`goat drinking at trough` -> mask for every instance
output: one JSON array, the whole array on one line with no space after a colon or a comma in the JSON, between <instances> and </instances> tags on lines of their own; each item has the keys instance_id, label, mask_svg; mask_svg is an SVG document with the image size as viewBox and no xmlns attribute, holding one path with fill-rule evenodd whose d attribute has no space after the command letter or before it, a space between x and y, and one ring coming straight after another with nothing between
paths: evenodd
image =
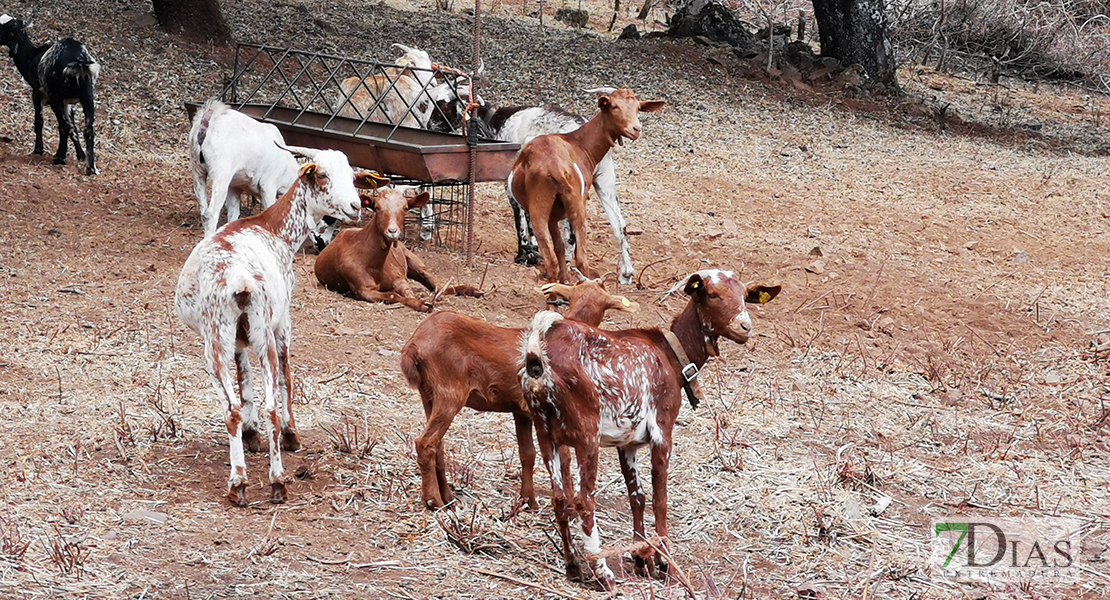
<instances>
[{"instance_id":1,"label":"goat drinking at trough","mask_svg":"<svg viewBox=\"0 0 1110 600\"><path fill-rule=\"evenodd\" d=\"M581 522L580 537L596 578L607 588L611 588L613 575L603 558L594 558L602 551L594 515L599 446L617 447L633 516L634 542L646 541L643 516L645 503L636 471L636 449L650 446L655 529L661 544L667 544L667 473L672 443L672 435L684 388L695 407L698 393L695 376L709 358L718 354L717 341L721 336L740 344L746 342L753 326L745 302L767 302L781 291L781 287L743 286L729 271L707 270L691 274L680 285L690 297L685 309L673 319L669 332L658 328L605 332L585 324L567 321L554 312L538 312L524 340L521 384L536 427L541 453L552 479L553 506L560 533L568 578L582 578L582 570L571 543L570 516L576 513ZM665 567L664 559L647 548L634 556L637 574L656 573L656 567ZM575 497L569 462L569 449L574 448L580 472L580 489Z\"/></svg>"},{"instance_id":2,"label":"goat drinking at trough","mask_svg":"<svg viewBox=\"0 0 1110 600\"><path fill-rule=\"evenodd\" d=\"M369 223L361 228L342 230L318 256L314 268L318 281L330 290L348 294L367 302L401 303L415 310L424 312L431 311L431 305L416 297L407 280L412 279L437 295L446 294L481 297L482 293L472 286L460 285L442 289L417 256L405 247L401 239L405 216L409 209L420 209L428 202L429 192L423 192L407 200L401 191L394 189L385 189L368 198L375 213Z\"/></svg>"},{"instance_id":3,"label":"goat drinking at trough","mask_svg":"<svg viewBox=\"0 0 1110 600\"><path fill-rule=\"evenodd\" d=\"M229 107L218 99L210 99L195 115L188 138L190 162L194 185L194 192L198 201L205 237L215 234L222 208L226 206L228 223L239 219L241 195L256 196L264 208L268 208L298 180L298 164L293 155L279 147L285 142L277 126L260 122Z\"/></svg>"},{"instance_id":4,"label":"goat drinking at trough","mask_svg":"<svg viewBox=\"0 0 1110 600\"><path fill-rule=\"evenodd\" d=\"M569 220L576 239L575 264L580 271L589 275L586 247L586 200L597 166L617 143L623 144L623 139L636 140L642 132L638 112L656 112L665 105L662 101L639 102L632 90L623 88L598 98L599 112L579 128L569 133L540 135L524 146L513 166L506 183L510 196L518 202L530 218L544 263L545 275L548 281L568 281L567 265L563 259L564 245L557 223L565 217Z\"/></svg>"},{"instance_id":5,"label":"goat drinking at trough","mask_svg":"<svg viewBox=\"0 0 1110 600\"><path fill-rule=\"evenodd\" d=\"M477 94L473 98L478 108L478 124L484 137L518 143L522 147L539 135L572 132L588 121L584 118L556 106L521 106L495 107L487 103ZM619 284L630 284L634 275L625 221L617 196L616 187L617 182L611 150L597 164L593 173L593 187L620 248L619 271ZM433 88L432 95L436 105L429 124L430 129L447 133L456 132L461 126L463 113L471 100L471 86L445 83ZM540 262L540 255L530 220L506 186L517 232L518 250L515 262L531 266ZM613 88L598 88L587 92L598 93L610 93ZM568 253L573 245L572 237L568 242Z\"/></svg>"},{"instance_id":6,"label":"goat drinking at trough","mask_svg":"<svg viewBox=\"0 0 1110 600\"><path fill-rule=\"evenodd\" d=\"M372 188L385 179L369 172L354 173L343 153L299 148L290 150L313 161L300 166L297 182L273 206L256 216L233 222L197 244L183 267L176 288L175 309L182 320L201 335L208 374L221 401L227 404L226 421L230 451L230 470L227 497L232 503L245 507L247 479L244 449L260 450L258 408L254 405L248 348L253 349L261 364L264 396L264 430L269 443L271 500L278 503L285 499L285 482L280 449L295 450L301 448L290 406L291 380L288 352L291 330L290 302L294 286L293 257L306 238L312 225L326 214L349 221L359 218L362 201L355 187ZM239 394L235 393L233 378L237 374Z\"/></svg>"},{"instance_id":7,"label":"goat drinking at trough","mask_svg":"<svg viewBox=\"0 0 1110 600\"><path fill-rule=\"evenodd\" d=\"M65 165L68 152L68 140L72 139L77 159L85 162L86 175L93 175L99 172L95 164L94 133L95 109L93 91L101 67L85 46L72 38L66 38L52 44L35 46L26 33L27 25L23 20L0 14L0 45L6 45L19 72L32 89L32 101L35 113L34 120L35 137L34 154L44 154L42 107L48 103L58 122L59 145L53 159L54 164ZM84 116L85 151L77 138L72 106L77 103L81 105Z\"/></svg>"},{"instance_id":8,"label":"goat drinking at trough","mask_svg":"<svg viewBox=\"0 0 1110 600\"><path fill-rule=\"evenodd\" d=\"M426 418L425 430L414 440L422 480L421 495L425 507L436 509L452 502L455 496L447 483L443 436L464 405L476 411L509 412L514 417L521 467L520 501L532 509L538 508L533 483L535 452L530 413L521 394L519 374L519 341L525 329L498 327L479 319L444 310L429 316L416 329L401 351L401 368L410 386L420 392ZM606 310L613 309L634 313L638 306L625 298L608 294L600 282L583 278L577 285L547 284L542 288L548 300L569 300L570 308L566 318L599 327Z\"/></svg>"},{"instance_id":9,"label":"goat drinking at trough","mask_svg":"<svg viewBox=\"0 0 1110 600\"><path fill-rule=\"evenodd\" d=\"M335 110L341 116L415 128L426 128L434 106L428 93L434 76L433 66L428 52L399 44L393 44L394 48L401 49L404 53L396 62L397 68L385 69L381 74L362 78L353 76L343 80L340 84L341 96L335 104Z\"/></svg>"}]
</instances>

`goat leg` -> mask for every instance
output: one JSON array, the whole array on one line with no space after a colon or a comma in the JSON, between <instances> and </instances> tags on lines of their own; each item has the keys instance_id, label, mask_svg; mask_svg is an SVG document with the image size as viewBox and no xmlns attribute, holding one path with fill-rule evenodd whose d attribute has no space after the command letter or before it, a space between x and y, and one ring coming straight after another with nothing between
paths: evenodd
<instances>
[{"instance_id":1,"label":"goat leg","mask_svg":"<svg viewBox=\"0 0 1110 600\"><path fill-rule=\"evenodd\" d=\"M538 510L539 506L535 496L534 483L534 467L536 452L533 440L533 424L531 418L526 413L513 413L517 438L518 448L521 465L521 482L520 495L521 499L528 509L533 511Z\"/></svg>"},{"instance_id":2,"label":"goat leg","mask_svg":"<svg viewBox=\"0 0 1110 600\"><path fill-rule=\"evenodd\" d=\"M40 92L37 89L32 91L32 100L35 112L34 117L35 143L34 145L33 154L37 155L41 155L45 153L43 139L43 104L45 100Z\"/></svg>"},{"instance_id":3,"label":"goat leg","mask_svg":"<svg viewBox=\"0 0 1110 600\"><path fill-rule=\"evenodd\" d=\"M527 266L534 266L540 263L541 258L536 237L534 236L532 224L526 212L522 210L518 202L510 196L509 200L514 216L514 224L516 228L518 241L518 252L513 262Z\"/></svg>"},{"instance_id":4,"label":"goat leg","mask_svg":"<svg viewBox=\"0 0 1110 600\"><path fill-rule=\"evenodd\" d=\"M82 105L84 114L84 135L87 154L86 159L86 175L95 175L99 173L99 169L96 166L95 162L94 141L95 137L94 128L95 109L91 98L86 101L82 101Z\"/></svg>"},{"instance_id":5,"label":"goat leg","mask_svg":"<svg viewBox=\"0 0 1110 600\"><path fill-rule=\"evenodd\" d=\"M81 146L74 117L75 108L73 104L65 104L63 109L66 116L69 135L70 140L74 143L75 154L78 161L85 161L86 156Z\"/></svg>"},{"instance_id":6,"label":"goat leg","mask_svg":"<svg viewBox=\"0 0 1110 600\"><path fill-rule=\"evenodd\" d=\"M62 165L66 164L66 156L68 153L68 140L71 135L69 123L66 114L66 109L63 101L56 97L51 99L50 104L59 126L59 145L53 159L53 164L58 165Z\"/></svg>"}]
</instances>

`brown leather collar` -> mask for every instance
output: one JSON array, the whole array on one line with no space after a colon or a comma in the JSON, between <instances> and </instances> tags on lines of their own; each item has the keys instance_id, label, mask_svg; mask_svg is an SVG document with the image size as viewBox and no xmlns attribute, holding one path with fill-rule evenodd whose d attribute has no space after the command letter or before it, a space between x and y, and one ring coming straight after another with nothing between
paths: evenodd
<instances>
[{"instance_id":1,"label":"brown leather collar","mask_svg":"<svg viewBox=\"0 0 1110 600\"><path fill-rule=\"evenodd\" d=\"M699 371L698 367L689 360L677 336L669 330L662 329L663 334L680 365L680 379L692 408L696 409L703 397L697 378Z\"/></svg>"}]
</instances>

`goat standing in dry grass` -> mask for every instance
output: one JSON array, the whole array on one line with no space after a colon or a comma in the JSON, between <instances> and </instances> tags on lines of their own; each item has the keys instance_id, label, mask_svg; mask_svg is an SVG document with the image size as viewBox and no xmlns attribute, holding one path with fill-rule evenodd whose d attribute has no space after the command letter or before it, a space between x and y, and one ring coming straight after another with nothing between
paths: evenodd
<instances>
[{"instance_id":1,"label":"goat standing in dry grass","mask_svg":"<svg viewBox=\"0 0 1110 600\"><path fill-rule=\"evenodd\" d=\"M436 509L453 502L454 495L446 480L443 436L464 406L477 411L510 412L514 418L521 465L520 500L531 509L538 509L533 482L535 455L532 420L521 393L519 345L524 329L499 327L478 319L445 310L430 316L419 325L401 351L401 368L410 386L419 390L426 417L425 429L415 442L422 481L422 501L426 507ZM550 301L565 300L571 304L566 318L599 326L607 309L635 312L637 305L626 298L608 294L600 282L582 278L577 285L546 284L542 290Z\"/></svg>"},{"instance_id":2,"label":"goat standing in dry grass","mask_svg":"<svg viewBox=\"0 0 1110 600\"><path fill-rule=\"evenodd\" d=\"M483 293L471 286L464 285L454 286L439 290L439 285L420 259L401 242L405 216L409 209L420 209L429 201L429 192L423 192L407 200L401 191L394 189L385 189L371 196L369 200L375 215L365 227L342 230L319 255L314 268L318 281L328 289L347 294L368 302L401 303L417 311L426 312L431 311L431 304L416 297L408 281L412 278L433 293L480 297Z\"/></svg>"},{"instance_id":3,"label":"goat standing in dry grass","mask_svg":"<svg viewBox=\"0 0 1110 600\"><path fill-rule=\"evenodd\" d=\"M536 314L525 341L521 385L535 423L541 452L551 477L554 510L563 544L567 577L581 580L583 572L571 543L570 520L574 514L581 520L580 538L595 576L605 588L612 589L614 575L603 558L593 558L602 552L594 515L599 446L617 447L633 516L634 542L646 541L643 516L645 501L636 470L636 449L650 446L655 530L666 553L667 535L667 479L673 432L684 388L695 407L698 393L695 376L710 357L718 355L717 340L721 336L740 344L746 343L753 325L745 302L767 302L777 295L782 287L751 286L746 288L728 271L709 270L693 273L680 286L690 298L684 310L673 319L669 332L658 328L606 332L547 311ZM656 575L667 567L663 557L649 547L634 556L636 573ZM569 461L569 449L574 448L580 472L580 489L575 496Z\"/></svg>"},{"instance_id":4,"label":"goat standing in dry grass","mask_svg":"<svg viewBox=\"0 0 1110 600\"><path fill-rule=\"evenodd\" d=\"M558 222L565 218L569 220L576 239L575 262L578 269L589 277L586 243L586 202L597 165L613 147L624 139L636 140L642 131L638 112L656 112L665 105L662 101L639 102L633 90L622 88L598 99L599 112L579 128L568 133L543 135L535 138L524 147L515 162L506 183L511 196L529 215L543 260L546 279L550 282L569 280L567 266L563 259L565 249Z\"/></svg>"},{"instance_id":5,"label":"goat standing in dry grass","mask_svg":"<svg viewBox=\"0 0 1110 600\"><path fill-rule=\"evenodd\" d=\"M253 349L261 364L267 418L263 425L269 441L271 500L280 503L286 498L281 449L294 451L301 447L290 405L291 373L287 358L291 331L290 301L294 286L293 258L314 225L324 214L352 222L360 216L361 200L355 187L371 188L386 180L375 174L363 172L356 175L342 152L298 148L289 150L314 162L301 165L297 181L275 204L256 216L229 223L195 247L181 271L176 290L175 308L182 321L201 335L207 370L219 398L226 403L231 466L227 496L232 503L245 507L247 479L244 449L260 450L257 407L253 404L251 370L247 348ZM233 372L238 374L239 394L234 393Z\"/></svg>"}]
</instances>

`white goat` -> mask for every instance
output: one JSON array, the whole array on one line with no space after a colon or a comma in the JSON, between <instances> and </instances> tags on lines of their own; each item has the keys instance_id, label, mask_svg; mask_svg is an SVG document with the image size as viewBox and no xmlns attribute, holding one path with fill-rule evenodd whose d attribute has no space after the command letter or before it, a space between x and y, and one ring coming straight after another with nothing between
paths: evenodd
<instances>
[{"instance_id":1,"label":"white goat","mask_svg":"<svg viewBox=\"0 0 1110 600\"><path fill-rule=\"evenodd\" d=\"M258 409L252 402L251 369L247 348L253 348L261 363L266 414L263 424L269 442L271 501L282 502L286 496L281 451L301 448L289 402L291 385L288 352L291 330L290 305L294 285L293 258L314 225L324 214L350 221L359 218L362 204L356 188L374 188L383 179L375 173L361 172L356 175L342 152L297 148L288 150L313 161L301 166L293 186L274 205L257 216L233 222L201 241L193 250L181 271L176 290L175 308L181 319L201 336L208 374L220 399L227 404L226 421L230 451L230 471L227 496L232 503L245 507L246 471L244 441L250 450L260 450ZM239 394L235 393L233 374L238 374Z\"/></svg>"},{"instance_id":2,"label":"white goat","mask_svg":"<svg viewBox=\"0 0 1110 600\"><path fill-rule=\"evenodd\" d=\"M350 77L340 83L341 95L334 106L340 116L359 119L365 118L371 122L384 123L415 128L427 128L434 105L428 92L434 77L430 55L425 51L395 43L391 46L406 53L396 60L397 68L384 69L384 73L364 78Z\"/></svg>"},{"instance_id":3,"label":"white goat","mask_svg":"<svg viewBox=\"0 0 1110 600\"><path fill-rule=\"evenodd\" d=\"M226 205L228 223L239 218L241 195L257 196L264 208L268 208L293 185L298 175L298 164L293 155L279 148L276 144L284 144L283 136L275 125L262 123L229 107L218 99L210 99L195 115L189 135L189 152L195 192L199 205L205 238L215 234L221 210Z\"/></svg>"}]
</instances>

